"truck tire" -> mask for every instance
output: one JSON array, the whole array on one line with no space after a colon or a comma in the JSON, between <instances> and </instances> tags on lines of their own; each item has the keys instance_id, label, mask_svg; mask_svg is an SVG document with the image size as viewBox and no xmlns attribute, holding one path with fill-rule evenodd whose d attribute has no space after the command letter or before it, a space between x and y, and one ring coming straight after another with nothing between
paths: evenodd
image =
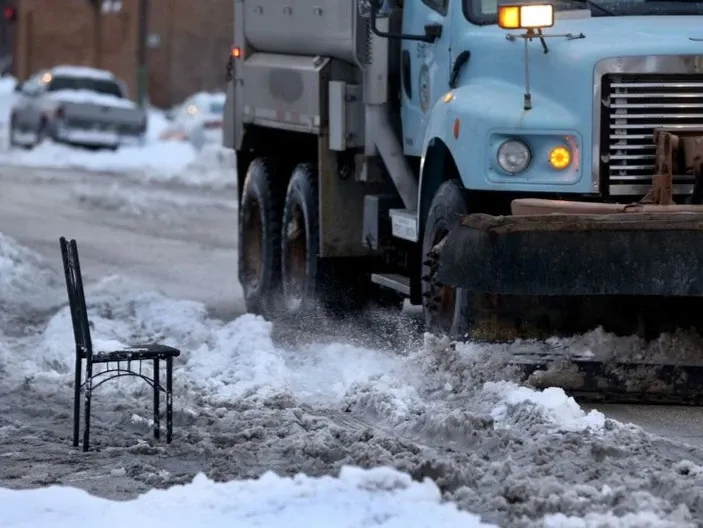
<instances>
[{"instance_id":1,"label":"truck tire","mask_svg":"<svg viewBox=\"0 0 703 528\"><path fill-rule=\"evenodd\" d=\"M296 166L289 181L283 211L281 242L281 266L283 305L289 318L314 314L337 315L347 314L363 306L366 291L361 287L360 274L355 273L354 266L344 259L319 259L319 204L317 171L313 164L301 163Z\"/></svg>"},{"instance_id":2,"label":"truck tire","mask_svg":"<svg viewBox=\"0 0 703 528\"><path fill-rule=\"evenodd\" d=\"M283 194L279 171L271 158L255 158L248 167L243 187L239 211L239 279L243 289L245 304L248 312L268 317L274 317L280 296L281 225Z\"/></svg>"},{"instance_id":3,"label":"truck tire","mask_svg":"<svg viewBox=\"0 0 703 528\"><path fill-rule=\"evenodd\" d=\"M470 305L470 295L461 289L441 284L435 278L438 261L438 256L433 250L449 232L450 228L458 221L460 215L469 214L469 208L463 189L458 181L450 180L442 184L433 198L425 225L422 252L423 257L421 289L423 300L423 309L426 331L440 336L445 335L455 338L462 337L469 329Z\"/></svg>"},{"instance_id":4,"label":"truck tire","mask_svg":"<svg viewBox=\"0 0 703 528\"><path fill-rule=\"evenodd\" d=\"M319 235L318 186L316 170L312 164L302 163L295 167L289 181L283 211L281 242L281 259L283 304L288 316L311 312L315 307L317 291L320 281L318 265L319 243Z\"/></svg>"}]
</instances>

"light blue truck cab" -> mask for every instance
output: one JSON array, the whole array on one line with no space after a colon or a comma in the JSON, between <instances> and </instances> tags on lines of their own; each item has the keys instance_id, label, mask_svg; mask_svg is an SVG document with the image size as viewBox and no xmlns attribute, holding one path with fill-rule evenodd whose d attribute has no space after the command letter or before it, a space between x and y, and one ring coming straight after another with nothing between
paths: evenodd
<instances>
[{"instance_id":1,"label":"light blue truck cab","mask_svg":"<svg viewBox=\"0 0 703 528\"><path fill-rule=\"evenodd\" d=\"M619 196L645 194L650 187L654 160L654 143L647 137L656 126L699 127L703 121L703 2L683 2L628 0L592 2L556 1L554 26L544 29L546 49L537 38L527 41L527 61L532 109L525 109L523 99L526 89L524 39L511 37L525 31L501 29L497 24L497 4L495 0L430 0L405 3L403 33L418 34L426 24L441 24L443 34L433 43L403 41L402 50L410 56L412 84L402 94L403 140L405 154L431 157L439 143L450 152L466 189L507 192L550 193L569 195ZM519 140L529 149L530 161L522 171L519 165L510 170L498 163L498 149L507 140ZM572 160L566 168L555 168L549 161L550 150L560 146L568 147ZM447 84L456 65L459 70L453 90ZM648 95L659 93L670 103L651 101ZM471 53L463 64L456 64L463 52ZM453 123L458 120L459 133L455 136ZM648 75L661 76L648 84ZM681 193L689 192L691 187L679 187ZM678 86L685 80L691 88Z\"/></svg>"},{"instance_id":2,"label":"light blue truck cab","mask_svg":"<svg viewBox=\"0 0 703 528\"><path fill-rule=\"evenodd\" d=\"M409 80L402 92L403 147L406 155L421 156L417 226L424 237L423 256L439 247L438 259L423 267L423 277L432 277L422 295L435 301L428 325L453 334L465 334L480 315L476 305L487 304L468 292L493 293L492 310L504 311L513 320L526 317L525 304L496 301L507 296L547 297L550 302L568 297L593 303L615 295L642 306L642 296L661 304L661 298L699 296L703 291L697 263L703 238L690 222L701 212L699 189L700 162L691 161L703 154L698 143L703 135L703 2L623 0L498 3L494 0L427 0L404 3L403 34L422 34L426 26L441 27L441 34L432 42L402 41L402 55L409 63ZM441 223L449 223L448 212L465 216L448 234L432 212L437 206L446 208ZM573 318L592 321L572 302L557 304L556 312L573 312ZM655 130L667 131L675 144L656 145ZM452 191L446 173L455 173L463 192ZM519 13L534 19L519 24ZM446 285L459 286L448 293Z\"/></svg>"},{"instance_id":3,"label":"light blue truck cab","mask_svg":"<svg viewBox=\"0 0 703 528\"><path fill-rule=\"evenodd\" d=\"M480 326L478 319L506 319L509 326L551 328L567 323L600 324L608 310L597 308L593 320L578 306L612 298L625 298L639 310L645 298L674 315L682 298L698 300L703 294L703 179L703 2L664 0L569 0L513 2L490 0L300 0L282 6L278 0L237 0L223 143L236 150L239 176L239 276L249 311L299 320L318 304L343 312L360 301L405 298L422 307L427 331L461 336ZM630 324L633 311L616 309Z\"/></svg>"}]
</instances>

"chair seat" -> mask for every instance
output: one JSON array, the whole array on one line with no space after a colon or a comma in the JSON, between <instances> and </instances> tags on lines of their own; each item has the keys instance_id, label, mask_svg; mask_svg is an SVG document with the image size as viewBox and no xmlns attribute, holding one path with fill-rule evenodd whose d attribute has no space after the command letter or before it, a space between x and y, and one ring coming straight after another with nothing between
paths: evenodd
<instances>
[{"instance_id":1,"label":"chair seat","mask_svg":"<svg viewBox=\"0 0 703 528\"><path fill-rule=\"evenodd\" d=\"M145 344L137 344L131 345L114 350L100 351L94 351L92 358L93 363L102 363L118 361L132 361L156 359L163 359L180 356L180 350L172 347L155 343L147 343Z\"/></svg>"}]
</instances>

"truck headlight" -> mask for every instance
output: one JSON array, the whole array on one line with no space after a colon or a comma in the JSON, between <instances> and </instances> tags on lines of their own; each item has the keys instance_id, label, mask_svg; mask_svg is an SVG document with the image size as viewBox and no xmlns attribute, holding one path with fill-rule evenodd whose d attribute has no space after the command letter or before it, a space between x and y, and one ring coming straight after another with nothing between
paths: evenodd
<instances>
[{"instance_id":1,"label":"truck headlight","mask_svg":"<svg viewBox=\"0 0 703 528\"><path fill-rule=\"evenodd\" d=\"M505 171L511 174L517 174L522 172L529 166L531 159L531 153L528 146L522 140L510 139L501 144L497 152L497 161L500 167Z\"/></svg>"}]
</instances>

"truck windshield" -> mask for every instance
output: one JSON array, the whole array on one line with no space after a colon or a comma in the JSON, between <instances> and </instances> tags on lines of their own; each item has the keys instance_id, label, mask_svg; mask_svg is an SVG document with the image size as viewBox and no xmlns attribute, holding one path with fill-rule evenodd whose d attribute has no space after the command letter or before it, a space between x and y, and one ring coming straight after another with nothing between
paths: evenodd
<instances>
[{"instance_id":1,"label":"truck windshield","mask_svg":"<svg viewBox=\"0 0 703 528\"><path fill-rule=\"evenodd\" d=\"M703 15L703 0L594 0L590 2L582 0L552 0L556 10L589 9L594 17L610 16L661 15ZM474 23L484 25L497 23L497 6L502 0L464 0L464 11L468 19ZM530 0L534 3L544 3L544 1Z\"/></svg>"},{"instance_id":2,"label":"truck windshield","mask_svg":"<svg viewBox=\"0 0 703 528\"><path fill-rule=\"evenodd\" d=\"M97 79L89 77L67 76L60 76L56 75L49 83L47 87L47 91L52 92L63 90L86 90L102 94L111 95L122 99L122 92L118 84L112 81L105 79Z\"/></svg>"}]
</instances>

